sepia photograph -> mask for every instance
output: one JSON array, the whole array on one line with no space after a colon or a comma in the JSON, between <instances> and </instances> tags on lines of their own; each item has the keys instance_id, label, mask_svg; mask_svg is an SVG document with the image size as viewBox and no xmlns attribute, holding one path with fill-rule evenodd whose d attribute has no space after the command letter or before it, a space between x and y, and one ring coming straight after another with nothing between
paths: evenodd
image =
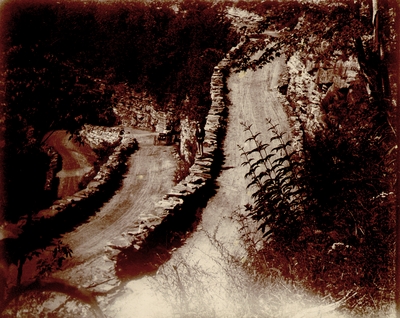
<instances>
[{"instance_id":1,"label":"sepia photograph","mask_svg":"<svg viewBox=\"0 0 400 318\"><path fill-rule=\"evenodd\" d=\"M399 27L400 2L391 0L0 0L0 318L400 318L400 177L398 145L400 141Z\"/></svg>"}]
</instances>

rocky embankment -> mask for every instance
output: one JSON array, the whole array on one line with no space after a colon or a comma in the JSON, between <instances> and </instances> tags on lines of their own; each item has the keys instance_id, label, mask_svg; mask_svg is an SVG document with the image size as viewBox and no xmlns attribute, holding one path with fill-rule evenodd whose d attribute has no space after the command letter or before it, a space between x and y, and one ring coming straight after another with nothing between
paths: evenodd
<instances>
[{"instance_id":1,"label":"rocky embankment","mask_svg":"<svg viewBox=\"0 0 400 318\"><path fill-rule=\"evenodd\" d=\"M357 78L360 71L360 67L356 58L351 56L346 59L334 55L329 61L321 62L316 62L312 55L305 56L298 53L289 58L287 65L287 70L281 80L280 87L280 91L286 95L287 101L287 111L292 117L292 124L297 125L295 128L296 133L302 135L305 131L307 134L307 138L313 139L316 132L320 131L326 128L325 115L321 105L328 94L344 89L349 89L351 85Z\"/></svg>"},{"instance_id":2,"label":"rocky embankment","mask_svg":"<svg viewBox=\"0 0 400 318\"><path fill-rule=\"evenodd\" d=\"M117 103L113 110L121 126L132 127L155 130L157 124L160 120L160 112L156 111L156 102L151 97L144 93L137 93L126 84L121 84L116 87L117 97Z\"/></svg>"}]
</instances>

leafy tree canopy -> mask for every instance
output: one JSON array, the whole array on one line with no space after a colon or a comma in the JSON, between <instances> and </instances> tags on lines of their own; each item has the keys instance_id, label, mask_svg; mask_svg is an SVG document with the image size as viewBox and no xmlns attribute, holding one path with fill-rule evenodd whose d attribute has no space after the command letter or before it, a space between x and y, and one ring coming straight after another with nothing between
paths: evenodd
<instances>
[{"instance_id":1,"label":"leafy tree canopy","mask_svg":"<svg viewBox=\"0 0 400 318\"><path fill-rule=\"evenodd\" d=\"M3 48L2 57L5 67L2 85L5 104L3 115L7 128L5 133L6 149L5 163L7 167L8 193L16 192L23 179L32 179L26 161L30 158L39 158L39 147L44 135L51 130L64 129L73 134L84 124L113 125L115 121L113 110L116 94L114 86L122 82L139 91L145 91L157 99L160 108L173 104L177 113L201 120L210 106L209 83L214 67L237 39L224 14L225 6L204 1L187 0L177 3L158 1L146 3L141 1L101 2L83 2L79 1L65 2L44 1L34 2L21 0L4 3L2 12ZM22 207L17 214L22 215L26 209Z\"/></svg>"}]
</instances>

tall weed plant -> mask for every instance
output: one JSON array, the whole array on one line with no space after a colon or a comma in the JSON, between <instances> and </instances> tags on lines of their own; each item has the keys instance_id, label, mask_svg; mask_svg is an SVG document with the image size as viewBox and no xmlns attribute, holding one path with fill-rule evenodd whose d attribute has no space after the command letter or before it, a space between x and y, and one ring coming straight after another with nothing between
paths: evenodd
<instances>
[{"instance_id":1,"label":"tall weed plant","mask_svg":"<svg viewBox=\"0 0 400 318\"><path fill-rule=\"evenodd\" d=\"M245 150L243 146L238 146L244 159L243 166L248 166L248 171L245 177L251 179L247 187L255 190L252 195L255 204L247 207L250 217L259 223L259 228L267 239L272 239L280 242L285 245L289 243L294 239L299 237L302 231L306 200L307 199L302 182L301 167L301 155L292 149L290 140L285 138L286 132L278 132L277 125L272 124L269 119L267 123L272 136L269 141L269 143L265 143L261 140L260 133L254 133L250 125L242 124L245 130L250 136L245 142L251 145L249 150Z\"/></svg>"}]
</instances>

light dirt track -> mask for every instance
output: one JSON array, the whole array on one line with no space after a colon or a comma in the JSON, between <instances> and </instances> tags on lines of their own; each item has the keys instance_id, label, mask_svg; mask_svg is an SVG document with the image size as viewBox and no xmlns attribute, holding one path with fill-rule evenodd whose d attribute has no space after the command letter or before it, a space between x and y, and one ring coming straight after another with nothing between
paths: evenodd
<instances>
[{"instance_id":1,"label":"light dirt track","mask_svg":"<svg viewBox=\"0 0 400 318\"><path fill-rule=\"evenodd\" d=\"M155 134L149 131L125 129L129 131L139 142L139 149L127 160L128 170L125 175L121 187L110 200L103 205L98 212L89 218L86 223L79 225L71 232L64 234L61 238L62 242L69 245L73 252L72 257L64 262L63 270L55 275L75 284L89 286L99 268L109 267L109 262L104 255L105 248L110 241L123 233L133 229L133 224L140 213L153 210L154 206L173 185L173 176L176 165L172 147L162 145L154 146L153 141Z\"/></svg>"},{"instance_id":2,"label":"light dirt track","mask_svg":"<svg viewBox=\"0 0 400 318\"><path fill-rule=\"evenodd\" d=\"M62 157L62 170L56 174L60 181L57 194L59 198L68 196L73 194L79 190L79 184L84 174L90 171L96 159L95 153L86 145L80 145L72 140L66 131L59 130L53 132L49 135L45 136L46 144L53 147Z\"/></svg>"},{"instance_id":3,"label":"light dirt track","mask_svg":"<svg viewBox=\"0 0 400 318\"><path fill-rule=\"evenodd\" d=\"M193 279L193 285L204 286L204 290L211 294L206 305L208 309L213 308L216 317L230 315L237 304L226 301L234 301L234 295L226 295L227 291L231 290L230 283L223 271L224 262L216 248L215 244L211 243L208 235L216 233L216 238L233 253L242 253L239 242L238 224L230 219L235 210L242 209L245 204L251 202L251 194L246 188L248 181L244 177L247 168L241 166L242 158L237 145L243 146L248 136L244 132L241 123L245 122L252 125L254 132L261 132L264 141L269 141L268 128L265 118L270 118L274 124L279 124L279 130L289 132L289 125L287 116L278 98L277 82L281 73L284 64L282 59L278 59L256 71L251 70L237 74L233 72L228 80L229 97L232 104L229 108L228 126L224 146L225 161L220 175L217 179L218 191L215 196L210 199L202 215L202 219L196 232L186 240L185 245L176 251L159 272L173 268L183 271L179 274L181 279ZM160 274L153 277L147 277L130 282L126 287L125 294L117 299L106 311L108 316L121 318L130 317L131 312L135 312L135 317L169 317L174 315L176 304L169 302L162 305L162 301L168 292L161 289L159 284ZM198 277L187 277L184 273L187 266L204 269L204 273L214 273L210 276ZM208 298L199 292L198 297L204 299ZM176 286L170 285L171 289Z\"/></svg>"},{"instance_id":4,"label":"light dirt track","mask_svg":"<svg viewBox=\"0 0 400 318\"><path fill-rule=\"evenodd\" d=\"M282 70L283 64L282 59L278 59L273 62L256 71L249 70L246 72L236 73L232 73L228 81L228 87L230 91L229 98L232 104L229 109L229 120L224 147L225 161L222 173L217 180L220 186L219 190L216 196L211 199L204 213L204 220L207 221L207 216L218 215L225 217L231 216L232 212L250 202L250 190L246 189L248 182L244 177L247 171L247 167L240 166L244 159L238 147L243 145L247 151L251 146L244 143L249 136L244 130L242 123L252 125L252 129L254 133L260 132L263 141L268 142L271 136L268 130L267 118L271 119L273 124L279 124L279 130L288 132L290 135L290 130L287 116L278 98L277 82ZM212 219L211 217L208 227L208 231L213 231ZM224 231L221 226L220 231Z\"/></svg>"},{"instance_id":5,"label":"light dirt track","mask_svg":"<svg viewBox=\"0 0 400 318\"><path fill-rule=\"evenodd\" d=\"M155 134L144 131L134 130L133 133L139 144L139 150L134 153L130 158L128 162L129 169L124 178L122 186L110 200L86 223L79 226L72 232L64 235L62 239L64 242L68 242L73 251L73 263L80 263L86 261L104 251L104 248L109 240L120 235L123 231L128 231L133 227L132 224L139 214L143 212L150 211L154 208L154 204L173 186L173 175L175 168L175 162L172 152L172 148L163 145L157 146L153 146L153 139Z\"/></svg>"},{"instance_id":6,"label":"light dirt track","mask_svg":"<svg viewBox=\"0 0 400 318\"><path fill-rule=\"evenodd\" d=\"M273 123L279 123L281 130L289 131L288 119L278 98L277 82L284 64L280 58L258 70L231 74L228 80L229 98L232 104L229 108L228 126L224 146L225 158L221 173L216 182L219 188L215 196L211 198L203 212L201 221L197 229L186 241L184 245L173 253L171 259L161 267L159 273L166 269L175 267L178 272L191 266L202 269L207 275L200 277L193 275L193 286L203 286L206 291L216 296L208 295L211 301L208 305L213 309L217 316L225 316L238 305L234 303L235 297L232 293L231 283L223 269L223 260L215 245L210 242L209 236L216 232L216 238L233 253L245 253L240 247L240 236L238 230L238 224L231 219L233 212L242 209L245 204L251 202L251 193L246 188L248 181L244 177L247 168L241 166L242 159L238 145L243 145L248 137L244 132L241 123L252 124L254 132L262 132L263 140L268 141L266 118L272 119ZM134 130L133 134L138 140L140 149L128 160L129 167L120 190L89 220L61 238L64 243L68 243L73 251L73 257L64 263L64 270L54 275L68 281L73 284L93 288L100 281L107 291L117 284L113 265L104 253L104 248L111 239L130 229L130 225L141 212L151 210L156 202L171 188L175 164L170 147L152 145L154 133ZM173 317L175 304L169 300L165 302L164 296L172 286L160 286L160 275L147 276L128 282L115 298L99 304L107 317L124 318L132 317L132 312L136 318L163 317ZM184 280L185 272L179 273Z\"/></svg>"},{"instance_id":7,"label":"light dirt track","mask_svg":"<svg viewBox=\"0 0 400 318\"><path fill-rule=\"evenodd\" d=\"M224 243L236 246L239 239L235 224L230 219L234 211L243 210L244 205L251 202L251 189L247 189L248 180L244 177L247 171L247 167L242 166L243 158L238 146L244 146L247 151L251 145L246 145L245 141L250 135L244 131L243 123L251 125L254 133L260 132L264 142L268 142L270 135L267 123L267 118L271 119L273 124L279 124L279 130L290 133L288 119L278 98L277 81L283 66L282 59L278 59L256 71L249 70L241 73L232 73L228 80L229 98L232 104L229 109L228 125L224 148L225 161L223 166L221 175L217 178L218 191L216 195L210 199L206 208L203 212L203 217L201 228L208 233L214 233L218 228L218 236ZM201 235L195 235L189 242L198 248L196 240L198 240L207 246L208 239L199 233Z\"/></svg>"},{"instance_id":8,"label":"light dirt track","mask_svg":"<svg viewBox=\"0 0 400 318\"><path fill-rule=\"evenodd\" d=\"M193 288L199 287L204 296L199 291L196 295L210 299L206 307L212 309L216 317L227 316L240 303L235 301L230 280L223 269L225 265L215 245L211 243L208 235L216 234L216 239L233 253L245 253L240 247L240 236L238 230L238 224L231 219L232 213L251 201L251 194L246 188L248 181L244 177L247 168L241 166L242 158L237 145L243 145L248 137L243 131L242 122L253 125L254 132L262 132L263 140L268 141L266 118L272 119L273 123L279 123L281 130L288 131L289 127L287 116L279 102L276 84L284 64L280 59L254 72L250 70L244 73L232 73L228 80L229 97L232 104L229 108L228 126L224 146L225 158L221 173L216 182L219 187L215 196L211 198L203 212L201 221L197 229L186 241L184 245L173 253L171 259L160 268L159 273L170 268L175 268L185 280L184 268L200 268L206 275L199 277L195 275L185 279L192 279ZM153 208L154 204L171 188L175 165L170 147L152 145L154 134L141 131L133 132L139 143L141 149L133 154L129 161L129 169L119 191L92 217L88 221L62 237L62 241L69 244L73 251L73 257L65 263L64 270L54 275L64 279L73 284L88 287L96 286L94 282L101 282L106 291L116 285L112 262L104 255L104 248L111 239L128 230L139 213ZM166 302L164 298L169 289L176 286L160 286L160 274L153 276L147 276L128 282L113 300L109 299L99 304L107 317L120 318L132 317L133 312L135 318L166 317L173 317L177 304L170 299ZM196 296L192 301L197 302Z\"/></svg>"}]
</instances>

